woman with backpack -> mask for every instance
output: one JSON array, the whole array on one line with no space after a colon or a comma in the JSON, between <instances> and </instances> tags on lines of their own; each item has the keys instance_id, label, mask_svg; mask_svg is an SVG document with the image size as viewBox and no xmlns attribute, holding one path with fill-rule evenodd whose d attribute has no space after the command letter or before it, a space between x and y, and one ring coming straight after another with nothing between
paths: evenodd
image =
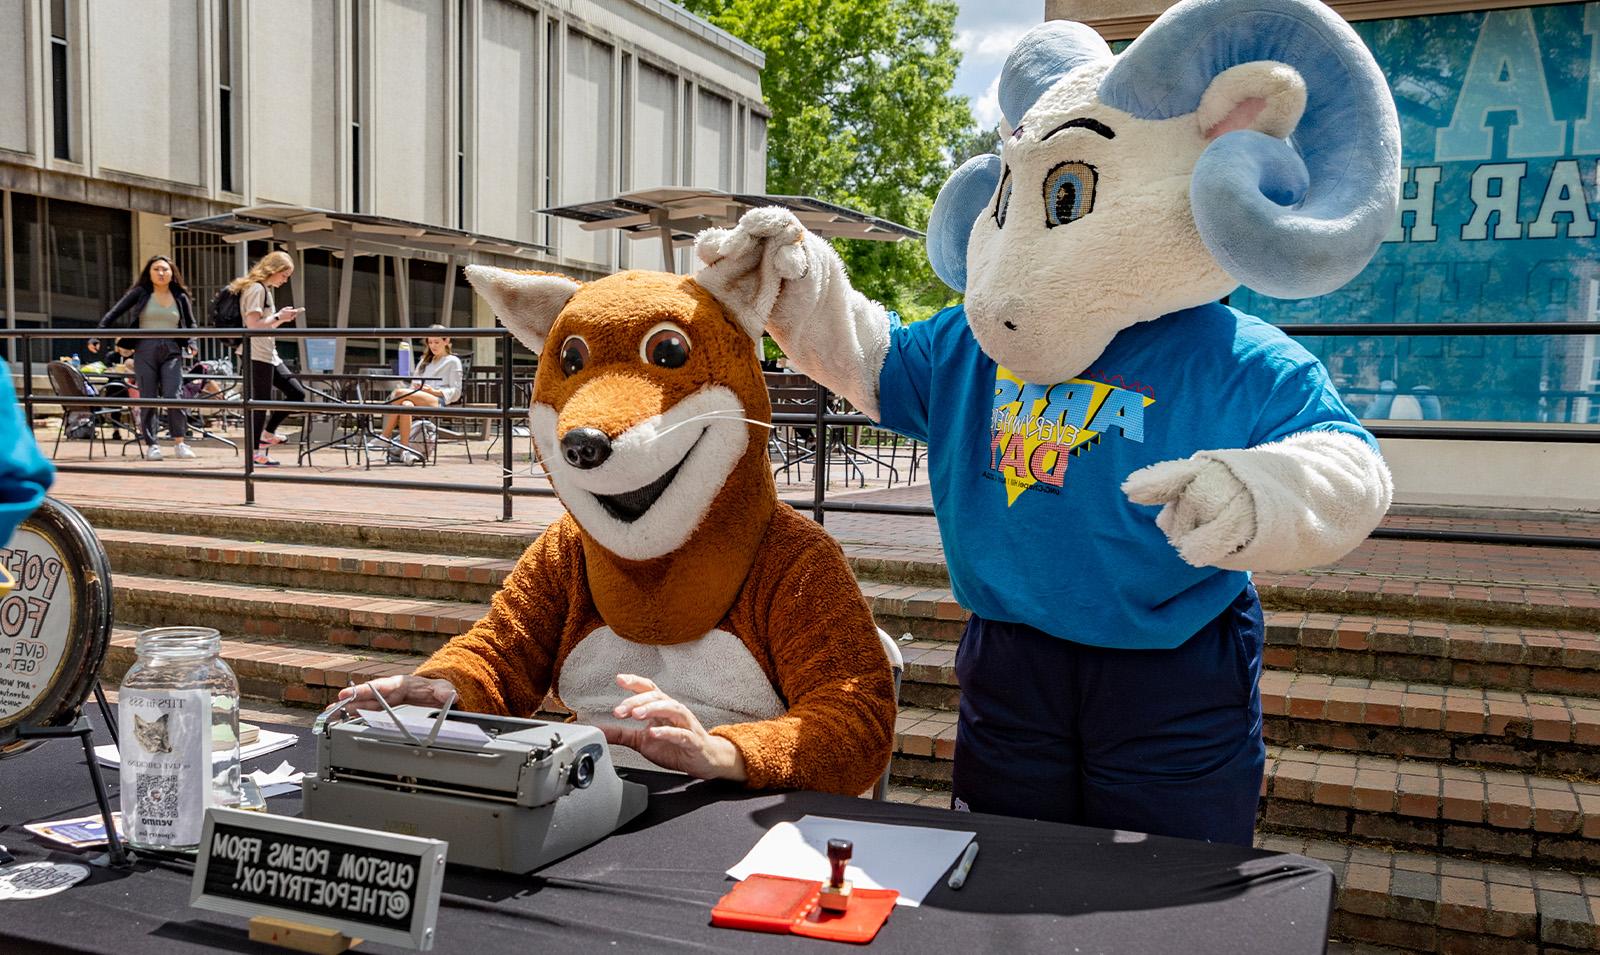
<instances>
[{"instance_id":1,"label":"woman with backpack","mask_svg":"<svg viewBox=\"0 0 1600 955\"><path fill-rule=\"evenodd\" d=\"M196 327L191 301L180 272L168 257L156 254L147 261L133 285L99 322L101 328L169 329L177 331ZM133 357L135 377L139 394L166 399L177 399L182 382L182 358L186 348L194 347L191 339L175 338L138 338ZM168 428L174 443L174 454L181 459L192 459L197 456L187 443L187 416L181 407L166 408ZM158 409L147 407L138 410L138 437L146 445L148 459L161 460L162 452L156 443L154 425Z\"/></svg>"},{"instance_id":2,"label":"woman with backpack","mask_svg":"<svg viewBox=\"0 0 1600 955\"><path fill-rule=\"evenodd\" d=\"M273 299L273 291L290 279L295 265L288 254L280 250L271 252L256 263L247 274L232 281L226 288L238 298L240 316L244 327L252 329L273 329L293 321L305 310L288 306L278 310ZM306 401L306 393L300 384L289 374L277 352L275 339L264 336L249 339L251 397L268 401L274 388L288 401ZM290 412L273 411L269 419L265 412L255 411L252 415L252 459L256 466L276 466L278 462L270 458L264 447L281 443L285 440L275 431Z\"/></svg>"}]
</instances>

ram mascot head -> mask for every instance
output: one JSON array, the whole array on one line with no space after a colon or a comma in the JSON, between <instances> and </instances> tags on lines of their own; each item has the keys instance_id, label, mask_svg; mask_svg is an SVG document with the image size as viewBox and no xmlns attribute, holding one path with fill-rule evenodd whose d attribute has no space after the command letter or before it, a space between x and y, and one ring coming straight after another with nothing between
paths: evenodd
<instances>
[{"instance_id":1,"label":"ram mascot head","mask_svg":"<svg viewBox=\"0 0 1600 955\"><path fill-rule=\"evenodd\" d=\"M1299 0L1186 0L1159 18L1119 56L1083 24L1054 20L1031 30L1011 53L1000 79L1002 151L967 161L943 187L930 219L928 245L932 267L949 286L965 293L967 318L984 352L1027 381L1057 382L1082 372L1123 327L1218 299L1241 284L1272 297L1301 299L1343 286L1367 264L1393 221L1400 188L1400 142L1397 116L1383 76L1354 31L1328 7Z\"/></svg>"}]
</instances>

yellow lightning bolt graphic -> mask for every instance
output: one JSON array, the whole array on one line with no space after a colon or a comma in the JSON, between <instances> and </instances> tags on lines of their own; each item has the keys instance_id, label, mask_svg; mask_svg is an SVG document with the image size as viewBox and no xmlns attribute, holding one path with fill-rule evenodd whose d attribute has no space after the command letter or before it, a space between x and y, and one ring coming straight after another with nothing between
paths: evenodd
<instances>
[{"instance_id":1,"label":"yellow lightning bolt graphic","mask_svg":"<svg viewBox=\"0 0 1600 955\"><path fill-rule=\"evenodd\" d=\"M1099 441L1100 433L1087 428L1116 387L1105 383L1082 379L1071 379L1068 383L1090 386L1094 391L1082 422L1055 421L1050 423L1058 426L1053 436L1056 443L1065 447L1064 451L1047 452L1040 465L1049 472L1061 466L1060 455L1065 454L1077 456ZM1047 433L1042 429L1029 429L1026 422L1043 414L1048 402L1048 395L1030 401L1031 407L1024 409L1021 398L999 407L1010 413L1010 420L1015 423L1006 431L1023 436L1023 461L1030 461L1039 445L1047 442ZM1019 474L1014 470L1002 469L1006 488L1008 508L1024 492L1039 482L1030 474ZM1026 383L1003 367L997 369L996 378L1016 383L1019 389ZM1154 398L1142 395L1143 404L1146 408L1155 402ZM998 454L1004 455L1007 441L1004 437Z\"/></svg>"}]
</instances>

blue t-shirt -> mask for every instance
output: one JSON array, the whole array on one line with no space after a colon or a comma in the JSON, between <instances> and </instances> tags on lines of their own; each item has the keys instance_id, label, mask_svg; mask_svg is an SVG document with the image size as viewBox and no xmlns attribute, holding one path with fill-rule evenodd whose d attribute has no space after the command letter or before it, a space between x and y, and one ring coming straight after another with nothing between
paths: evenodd
<instances>
[{"instance_id":1,"label":"blue t-shirt","mask_svg":"<svg viewBox=\"0 0 1600 955\"><path fill-rule=\"evenodd\" d=\"M1078 643L1121 648L1170 648L1180 644L1220 613L1247 583L1246 573L1185 564L1154 521L1160 507L1133 504L1119 488L1128 475L1142 467L1208 450L1251 447L1309 430L1339 430L1376 445L1329 384L1325 369L1311 354L1270 324L1214 302L1124 329L1081 377L1047 387L1022 382L981 351L959 305L910 326L894 327L880 382L881 424L927 444L933 500L955 595L962 606L987 619L1024 624Z\"/></svg>"}]
</instances>

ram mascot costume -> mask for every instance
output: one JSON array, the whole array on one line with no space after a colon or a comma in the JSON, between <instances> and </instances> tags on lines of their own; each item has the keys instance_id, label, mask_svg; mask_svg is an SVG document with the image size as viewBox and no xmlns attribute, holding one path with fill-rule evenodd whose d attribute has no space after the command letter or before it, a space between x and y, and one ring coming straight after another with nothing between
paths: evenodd
<instances>
[{"instance_id":1,"label":"ram mascot costume","mask_svg":"<svg viewBox=\"0 0 1600 955\"><path fill-rule=\"evenodd\" d=\"M1118 56L1085 25L1051 21L1028 32L1009 57L1000 80L1002 152L968 161L941 189L926 240L933 268L966 302L908 327L892 324L884 308L853 290L837 255L785 210L761 209L698 239L699 282L738 313L757 316L797 365L885 426L928 444L933 499L956 598L972 613L955 662L962 692L953 785L956 808L1249 844L1264 763L1258 688L1264 623L1249 572L1295 570L1338 560L1367 536L1390 504L1391 480L1374 442L1341 401L1315 358L1269 324L1218 303L1239 284L1281 298L1309 297L1337 289L1363 269L1394 220L1399 184L1399 128L1383 76L1355 33L1327 7L1309 0L1184 0Z\"/></svg>"}]
</instances>

